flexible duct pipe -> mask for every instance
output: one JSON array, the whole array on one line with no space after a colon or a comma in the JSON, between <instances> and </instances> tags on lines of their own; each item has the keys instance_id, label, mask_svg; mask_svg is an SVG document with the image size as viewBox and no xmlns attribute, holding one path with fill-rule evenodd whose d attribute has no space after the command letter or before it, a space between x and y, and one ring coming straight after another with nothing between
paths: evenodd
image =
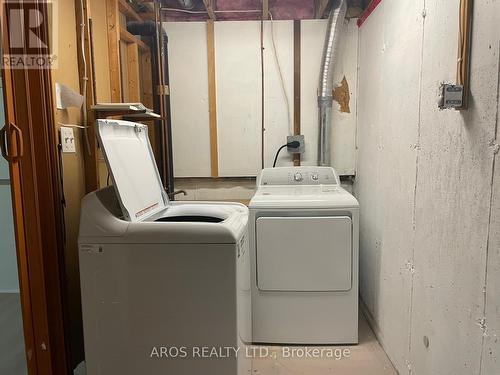
<instances>
[{"instance_id":1,"label":"flexible duct pipe","mask_svg":"<svg viewBox=\"0 0 500 375\"><path fill-rule=\"evenodd\" d=\"M318 120L319 128L318 151L318 166L329 166L331 161L330 157L331 129L331 119L333 96L332 98L333 82L333 71L337 56L336 56L339 37L340 32L345 18L347 7L345 0L337 0L335 5L330 13L325 40L319 81L318 98Z\"/></svg>"}]
</instances>

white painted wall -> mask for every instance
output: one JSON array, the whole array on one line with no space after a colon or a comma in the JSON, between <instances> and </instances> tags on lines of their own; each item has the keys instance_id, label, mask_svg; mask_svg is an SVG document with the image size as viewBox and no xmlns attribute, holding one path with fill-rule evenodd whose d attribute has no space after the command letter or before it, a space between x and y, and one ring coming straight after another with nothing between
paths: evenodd
<instances>
[{"instance_id":1,"label":"white painted wall","mask_svg":"<svg viewBox=\"0 0 500 375\"><path fill-rule=\"evenodd\" d=\"M276 63L272 42L272 31L270 22L265 22L264 27L264 75L265 79L264 83L265 91L264 101L265 105L264 111L265 125L265 167L272 166L277 149L281 146L286 143L286 136L293 134L294 105L293 98L294 93L293 38L293 21L275 21L273 24L275 43L278 57L283 75L287 97L289 103L288 110L290 123L287 114L287 107L280 80L277 62ZM278 160L278 165L282 166L293 165L291 157L283 149ZM310 139L307 139L308 145L309 146ZM311 147L306 147L307 151Z\"/></svg>"},{"instance_id":2,"label":"white painted wall","mask_svg":"<svg viewBox=\"0 0 500 375\"><path fill-rule=\"evenodd\" d=\"M208 92L208 68L207 61L206 22L180 22L178 23L164 23L169 40L170 96L172 111L172 130L173 142L174 174L179 177L192 176L206 177L211 175L210 161L209 115Z\"/></svg>"},{"instance_id":3,"label":"white painted wall","mask_svg":"<svg viewBox=\"0 0 500 375\"><path fill-rule=\"evenodd\" d=\"M277 148L286 143L286 136L293 128L293 21L274 21L275 41L290 103L290 116L292 124L288 125L285 105L272 45L271 23L266 21L264 29L265 97L265 167L272 166ZM341 113L339 104L334 102L332 116L332 148L331 163L341 175L355 175L355 152L357 81L358 35L356 20L351 20L344 25L338 51L339 59L334 71L334 83L340 83L345 75L350 87L350 105L351 113ZM302 20L301 25L301 132L306 138L306 151L301 157L301 165L317 165L318 125L317 94L323 47L327 24L326 20ZM283 166L293 164L290 155L283 151L277 163Z\"/></svg>"},{"instance_id":4,"label":"white painted wall","mask_svg":"<svg viewBox=\"0 0 500 375\"><path fill-rule=\"evenodd\" d=\"M500 40L500 1L475 1L471 83L472 101L467 112L442 111L437 108L438 87L442 81L455 82L459 1L421 0L412 1L384 0L360 30L357 175L355 189L361 205L361 296L384 348L401 374L499 374L500 286L500 166L498 158L498 92ZM424 337L428 339L429 347L424 346Z\"/></svg>"},{"instance_id":5,"label":"white painted wall","mask_svg":"<svg viewBox=\"0 0 500 375\"><path fill-rule=\"evenodd\" d=\"M260 39L260 21L231 21L215 23L216 74L217 104L218 151L219 159L219 175L223 177L236 176L254 176L261 167L261 86Z\"/></svg>"},{"instance_id":6,"label":"white painted wall","mask_svg":"<svg viewBox=\"0 0 500 375\"><path fill-rule=\"evenodd\" d=\"M260 48L260 22L256 21L215 22L217 107L219 167L221 177L255 176L261 168L261 71ZM204 177L210 174L208 119L208 97L206 55L206 27L204 23L166 23L165 27L169 35L169 48L175 173L177 177ZM339 50L340 58L335 74L335 82L340 82L344 74L350 86L351 100L350 105L351 113L340 113L338 104L334 103L332 142L332 163L340 174L355 174L355 152L358 31L354 19L345 24L344 33ZM317 165L317 88L326 24L326 20L302 20L301 49L301 127L306 139L306 151L302 158L302 165ZM264 25L264 117L266 126L264 138L264 164L271 167L277 148L286 142L286 137L293 125L288 123L287 110L271 39L271 22L266 21ZM290 118L293 124L293 21L275 21L273 25L276 48L284 79L285 88L289 101ZM278 165L291 165L291 156L283 151Z\"/></svg>"}]
</instances>

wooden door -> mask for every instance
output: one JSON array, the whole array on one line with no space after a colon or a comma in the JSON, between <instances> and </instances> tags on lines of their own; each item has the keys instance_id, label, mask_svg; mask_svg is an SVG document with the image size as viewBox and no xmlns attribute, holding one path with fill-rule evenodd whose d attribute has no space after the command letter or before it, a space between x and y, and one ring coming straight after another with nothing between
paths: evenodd
<instances>
[{"instance_id":1,"label":"wooden door","mask_svg":"<svg viewBox=\"0 0 500 375\"><path fill-rule=\"evenodd\" d=\"M62 204L62 194L60 186L55 128L52 116L52 107L50 69L11 69L4 65L2 70L6 119L3 134L3 153L9 161L10 178L16 247L27 365L29 374L68 374L65 329L63 271L64 227ZM19 12L10 12L6 5L12 6L13 1L0 0L2 11L2 43L4 56L19 54L19 48L14 52L9 35L9 26L21 22L21 17L35 7L42 19L49 20L46 1L17 2ZM48 34L49 26L47 22L41 22L38 32Z\"/></svg>"}]
</instances>

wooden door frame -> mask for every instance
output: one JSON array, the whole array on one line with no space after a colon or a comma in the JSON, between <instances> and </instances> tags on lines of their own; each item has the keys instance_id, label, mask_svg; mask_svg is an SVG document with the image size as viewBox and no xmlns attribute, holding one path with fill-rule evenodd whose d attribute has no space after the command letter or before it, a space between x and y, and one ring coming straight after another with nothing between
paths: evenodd
<instances>
[{"instance_id":1,"label":"wooden door frame","mask_svg":"<svg viewBox=\"0 0 500 375\"><path fill-rule=\"evenodd\" d=\"M22 130L23 155L9 163L10 170L15 233L26 353L29 375L40 374L69 374L68 347L65 337L66 327L64 272L64 222L57 145L57 137L52 108L51 70L47 69L2 69L6 121L16 124ZM7 28L10 15L2 10L2 40L3 52L8 54L10 50ZM45 20L49 20L47 7L43 0L34 0ZM40 32L49 35L49 24L45 21L40 28ZM5 0L0 0L1 9L4 10Z\"/></svg>"}]
</instances>

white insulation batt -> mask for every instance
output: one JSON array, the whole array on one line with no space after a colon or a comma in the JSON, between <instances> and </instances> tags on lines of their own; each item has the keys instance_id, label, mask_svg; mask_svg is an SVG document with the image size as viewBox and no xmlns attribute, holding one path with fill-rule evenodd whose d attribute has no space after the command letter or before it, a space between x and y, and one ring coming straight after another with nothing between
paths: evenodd
<instances>
[{"instance_id":1,"label":"white insulation batt","mask_svg":"<svg viewBox=\"0 0 500 375\"><path fill-rule=\"evenodd\" d=\"M261 135L262 97L260 43L260 21L255 21L215 22L215 38L219 175L223 177L255 176L262 167L262 139ZM174 166L176 177L210 177L210 154L208 94L207 39L205 22L169 22L164 24L169 38L169 65L170 69ZM264 164L271 167L277 148L286 142L286 136L292 133L293 125L293 88L294 84L293 65L293 21L273 21L275 44L284 82L284 86L289 102L288 112L272 43L271 22L264 22ZM356 98L357 80L358 29L354 20L345 23L339 50L339 58L335 73L335 83L339 85L345 75L349 88L349 113L341 113L339 104L334 102L332 142L332 164L340 174L350 175L355 173ZM302 165L316 165L318 137L317 104L317 87L327 20L307 20L301 22L301 128L306 140L306 151L302 158ZM283 166L292 164L291 156L283 151L278 163Z\"/></svg>"},{"instance_id":2,"label":"white insulation batt","mask_svg":"<svg viewBox=\"0 0 500 375\"><path fill-rule=\"evenodd\" d=\"M172 113L174 163L176 176L196 176L203 177L210 176L210 144L209 121L208 76L206 24L201 22L166 23L169 42L169 68L171 109Z\"/></svg>"}]
</instances>

